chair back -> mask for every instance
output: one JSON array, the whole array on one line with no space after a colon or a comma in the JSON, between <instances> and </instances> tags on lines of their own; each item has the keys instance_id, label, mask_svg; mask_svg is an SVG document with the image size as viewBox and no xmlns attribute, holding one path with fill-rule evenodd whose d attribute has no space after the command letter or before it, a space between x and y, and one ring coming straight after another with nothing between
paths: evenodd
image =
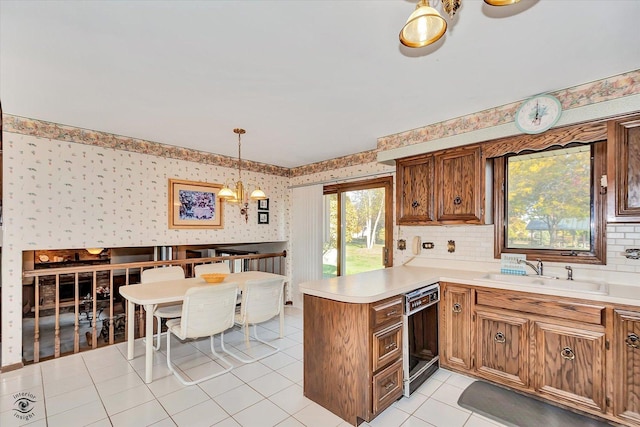
<instances>
[{"instance_id":1,"label":"chair back","mask_svg":"<svg viewBox=\"0 0 640 427\"><path fill-rule=\"evenodd\" d=\"M185 277L184 269L180 266L170 266L166 267L161 267L143 270L141 274L141 283L150 283L171 280L177 280L186 278Z\"/></svg>"},{"instance_id":2,"label":"chair back","mask_svg":"<svg viewBox=\"0 0 640 427\"><path fill-rule=\"evenodd\" d=\"M250 280L246 281L242 294L240 314L243 323L248 324L255 324L264 322L278 315L282 307L283 291L285 278L272 278L268 279Z\"/></svg>"},{"instance_id":3,"label":"chair back","mask_svg":"<svg viewBox=\"0 0 640 427\"><path fill-rule=\"evenodd\" d=\"M218 285L209 285L193 287L187 290L182 307L182 314L180 323L182 335L186 338L196 338L210 336L217 334L233 327L238 287L237 283L225 283Z\"/></svg>"},{"instance_id":4,"label":"chair back","mask_svg":"<svg viewBox=\"0 0 640 427\"><path fill-rule=\"evenodd\" d=\"M215 273L219 273L230 274L230 269L228 263L224 262L220 262L216 263L212 263L206 264L196 265L194 269L194 276L199 277L203 274Z\"/></svg>"}]
</instances>

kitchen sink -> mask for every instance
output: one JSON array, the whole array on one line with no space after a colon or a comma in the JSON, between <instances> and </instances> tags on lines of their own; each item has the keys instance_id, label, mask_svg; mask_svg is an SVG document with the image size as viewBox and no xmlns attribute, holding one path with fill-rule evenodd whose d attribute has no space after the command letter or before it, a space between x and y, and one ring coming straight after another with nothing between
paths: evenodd
<instances>
[{"instance_id":1,"label":"kitchen sink","mask_svg":"<svg viewBox=\"0 0 640 427\"><path fill-rule=\"evenodd\" d=\"M598 281L576 280L565 280L547 276L519 275L512 275L496 273L488 273L479 279L484 280L506 283L514 285L537 287L543 287L549 289L554 289L573 292L578 292L604 295L608 295L609 291L609 287L607 283Z\"/></svg>"}]
</instances>

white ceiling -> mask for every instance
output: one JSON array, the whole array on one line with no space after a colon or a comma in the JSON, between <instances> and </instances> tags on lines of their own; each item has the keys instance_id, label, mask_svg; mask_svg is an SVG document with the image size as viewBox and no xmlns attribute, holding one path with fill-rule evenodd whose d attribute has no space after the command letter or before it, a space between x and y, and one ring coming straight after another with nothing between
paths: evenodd
<instances>
[{"instance_id":1,"label":"white ceiling","mask_svg":"<svg viewBox=\"0 0 640 427\"><path fill-rule=\"evenodd\" d=\"M442 41L428 48L408 49L399 44L398 33L417 2L408 0L266 1L0 1L0 100L6 113L232 156L237 156L237 138L231 129L242 126L248 132L243 138L243 158L291 168L375 148L377 138L527 98L532 95L578 85L640 68L640 0L523 0L515 6L497 8L486 5L480 0L466 0Z\"/></svg>"}]
</instances>

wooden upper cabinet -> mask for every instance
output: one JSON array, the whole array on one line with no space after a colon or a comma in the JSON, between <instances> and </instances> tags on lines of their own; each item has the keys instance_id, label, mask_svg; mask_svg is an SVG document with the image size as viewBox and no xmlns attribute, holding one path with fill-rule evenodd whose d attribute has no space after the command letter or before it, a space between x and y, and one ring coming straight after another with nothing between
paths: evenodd
<instances>
[{"instance_id":1,"label":"wooden upper cabinet","mask_svg":"<svg viewBox=\"0 0 640 427\"><path fill-rule=\"evenodd\" d=\"M608 121L608 128L608 222L640 222L640 114L624 118Z\"/></svg>"},{"instance_id":2,"label":"wooden upper cabinet","mask_svg":"<svg viewBox=\"0 0 640 427\"><path fill-rule=\"evenodd\" d=\"M482 223L483 217L482 207L484 200L483 184L484 178L480 146L474 145L401 159L397 161L396 192L397 199L396 208L397 223L401 225L429 225L462 223L475 224Z\"/></svg>"},{"instance_id":3,"label":"wooden upper cabinet","mask_svg":"<svg viewBox=\"0 0 640 427\"><path fill-rule=\"evenodd\" d=\"M448 150L435 157L438 207L436 220L440 222L471 223L480 223L482 218L482 185L483 171L481 165L481 150L479 146L465 147L460 149Z\"/></svg>"},{"instance_id":4,"label":"wooden upper cabinet","mask_svg":"<svg viewBox=\"0 0 640 427\"><path fill-rule=\"evenodd\" d=\"M422 155L397 161L396 192L397 199L396 210L397 224L420 224L429 223L434 221L433 193L434 177L434 160L433 155Z\"/></svg>"}]
</instances>

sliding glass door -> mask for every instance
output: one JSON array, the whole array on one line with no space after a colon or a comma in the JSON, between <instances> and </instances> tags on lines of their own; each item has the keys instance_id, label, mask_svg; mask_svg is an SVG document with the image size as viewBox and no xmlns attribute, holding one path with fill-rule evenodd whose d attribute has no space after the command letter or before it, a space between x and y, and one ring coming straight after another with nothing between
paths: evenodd
<instances>
[{"instance_id":1,"label":"sliding glass door","mask_svg":"<svg viewBox=\"0 0 640 427\"><path fill-rule=\"evenodd\" d=\"M392 254L391 247L393 239L392 192L392 176L370 180L324 186L324 233L323 256L323 277L332 277L353 274L392 266Z\"/></svg>"}]
</instances>

